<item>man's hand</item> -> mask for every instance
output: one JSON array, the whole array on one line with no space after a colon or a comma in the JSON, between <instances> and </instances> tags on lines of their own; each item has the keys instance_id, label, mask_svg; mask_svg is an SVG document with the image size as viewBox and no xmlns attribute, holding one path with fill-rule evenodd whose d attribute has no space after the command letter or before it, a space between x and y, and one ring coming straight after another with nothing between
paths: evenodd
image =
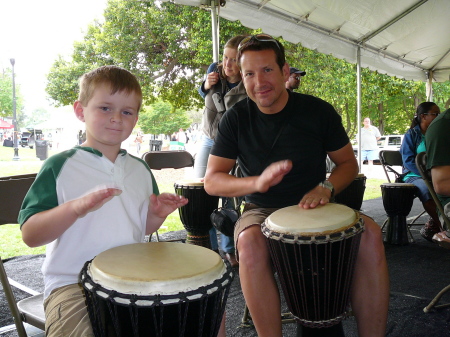
<instances>
[{"instance_id":1,"label":"man's hand","mask_svg":"<svg viewBox=\"0 0 450 337\"><path fill-rule=\"evenodd\" d=\"M256 182L256 188L258 192L263 193L267 192L270 187L277 185L292 168L292 163L289 159L273 163L266 168L258 178Z\"/></svg>"},{"instance_id":2,"label":"man's hand","mask_svg":"<svg viewBox=\"0 0 450 337\"><path fill-rule=\"evenodd\" d=\"M327 204L330 200L331 195L331 191L327 188L323 187L320 184L313 189L304 195L299 204L299 207L306 209L310 208L314 208L319 205L323 205Z\"/></svg>"},{"instance_id":3,"label":"man's hand","mask_svg":"<svg viewBox=\"0 0 450 337\"><path fill-rule=\"evenodd\" d=\"M75 213L77 214L78 218L84 217L87 213L92 212L98 209L103 206L103 205L114 197L119 195L123 192L119 189L115 188L105 188L107 189L102 189L88 194L84 196L73 201L72 206Z\"/></svg>"},{"instance_id":4,"label":"man's hand","mask_svg":"<svg viewBox=\"0 0 450 337\"><path fill-rule=\"evenodd\" d=\"M165 219L168 215L178 208L183 206L188 203L188 199L182 196L175 194L167 193L163 193L157 196L153 193L150 197L149 213L152 215L161 219Z\"/></svg>"}]
</instances>

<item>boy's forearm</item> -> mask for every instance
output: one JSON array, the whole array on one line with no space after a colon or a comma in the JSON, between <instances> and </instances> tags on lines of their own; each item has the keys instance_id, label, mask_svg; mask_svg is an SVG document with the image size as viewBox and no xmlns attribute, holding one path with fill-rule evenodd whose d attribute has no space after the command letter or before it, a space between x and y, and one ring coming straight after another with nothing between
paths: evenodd
<instances>
[{"instance_id":1,"label":"boy's forearm","mask_svg":"<svg viewBox=\"0 0 450 337\"><path fill-rule=\"evenodd\" d=\"M35 214L28 219L22 226L22 239L29 247L36 247L48 244L62 235L78 218L78 216L72 207L73 201L71 201L48 210Z\"/></svg>"},{"instance_id":2,"label":"boy's forearm","mask_svg":"<svg viewBox=\"0 0 450 337\"><path fill-rule=\"evenodd\" d=\"M146 225L146 235L149 235L157 231L161 226L164 221L165 221L166 217L165 218L161 218L154 216L148 216L147 222Z\"/></svg>"}]
</instances>

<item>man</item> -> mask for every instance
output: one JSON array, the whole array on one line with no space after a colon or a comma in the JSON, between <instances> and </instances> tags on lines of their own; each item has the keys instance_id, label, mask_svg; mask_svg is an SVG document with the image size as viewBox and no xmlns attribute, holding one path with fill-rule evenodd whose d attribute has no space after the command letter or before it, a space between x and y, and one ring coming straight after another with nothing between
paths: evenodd
<instances>
[{"instance_id":1,"label":"man","mask_svg":"<svg viewBox=\"0 0 450 337\"><path fill-rule=\"evenodd\" d=\"M306 73L307 72L303 71L296 69L298 68L290 67L290 75L288 79L285 84L287 89L291 91L298 89L301 81L301 77L306 75Z\"/></svg>"},{"instance_id":2,"label":"man","mask_svg":"<svg viewBox=\"0 0 450 337\"><path fill-rule=\"evenodd\" d=\"M246 208L235 229L235 239L240 268L240 279L244 296L259 336L282 336L280 299L271 264L265 236L261 232L260 225L273 210L295 204L307 209L328 203L334 191L338 193L353 181L358 171L356 160L339 116L330 104L312 96L289 92L285 87L290 71L284 57L284 47L270 36L261 34L244 39L240 44L237 57L245 87L249 98L236 104L225 113L219 125L218 133L209 160L205 177L205 189L210 194L230 197L246 195ZM385 336L389 295L388 274L380 228L373 220L363 215L367 230L362 235L351 292L351 301L358 325L359 336ZM325 160L327 153L337 165L326 182L326 167ZM238 159L244 178L238 178L227 174Z\"/></svg>"},{"instance_id":3,"label":"man","mask_svg":"<svg viewBox=\"0 0 450 337\"><path fill-rule=\"evenodd\" d=\"M450 153L449 149L450 139L450 109L447 109L445 112L437 116L428 128L425 137L427 152L427 169L431 169L431 173L434 189L448 218L450 215ZM433 240L438 241L440 245L450 248L450 232L448 232L449 228L446 231L434 235ZM440 222L444 225L444 220Z\"/></svg>"},{"instance_id":4,"label":"man","mask_svg":"<svg viewBox=\"0 0 450 337\"><path fill-rule=\"evenodd\" d=\"M369 166L373 166L373 160L377 159L378 153L376 150L378 149L377 141L382 137L377 127L371 125L370 118L365 118L363 122L364 126L361 129L361 141L362 161L367 160Z\"/></svg>"}]
</instances>

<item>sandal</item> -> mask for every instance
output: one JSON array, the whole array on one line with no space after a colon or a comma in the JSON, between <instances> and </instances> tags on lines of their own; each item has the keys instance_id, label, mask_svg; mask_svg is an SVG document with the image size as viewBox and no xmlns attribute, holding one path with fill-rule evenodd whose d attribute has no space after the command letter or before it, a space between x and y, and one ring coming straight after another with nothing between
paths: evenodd
<instances>
[{"instance_id":1,"label":"sandal","mask_svg":"<svg viewBox=\"0 0 450 337\"><path fill-rule=\"evenodd\" d=\"M425 225L421 228L420 233L422 237L431 242L433 242L433 236L441 231L438 225L434 222L432 218L430 218Z\"/></svg>"}]
</instances>

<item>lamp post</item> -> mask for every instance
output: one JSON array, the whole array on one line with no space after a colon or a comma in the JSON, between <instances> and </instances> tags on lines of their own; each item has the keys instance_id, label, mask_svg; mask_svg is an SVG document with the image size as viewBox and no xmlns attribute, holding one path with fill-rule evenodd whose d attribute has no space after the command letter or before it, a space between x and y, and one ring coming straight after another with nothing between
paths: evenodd
<instances>
[{"instance_id":1,"label":"lamp post","mask_svg":"<svg viewBox=\"0 0 450 337\"><path fill-rule=\"evenodd\" d=\"M14 71L15 59L11 57L10 61L12 66L12 75L13 95L13 117L14 133L13 137L14 155L13 160L18 160L20 159L18 153L18 144L17 135L18 133L16 115L16 106L15 85L15 76Z\"/></svg>"}]
</instances>

